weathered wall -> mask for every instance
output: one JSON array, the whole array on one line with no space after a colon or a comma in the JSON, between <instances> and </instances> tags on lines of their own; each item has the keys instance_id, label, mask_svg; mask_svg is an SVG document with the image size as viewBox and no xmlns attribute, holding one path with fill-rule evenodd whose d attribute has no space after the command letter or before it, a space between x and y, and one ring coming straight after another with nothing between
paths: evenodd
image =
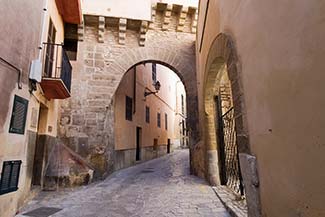
<instances>
[{"instance_id":1,"label":"weathered wall","mask_svg":"<svg viewBox=\"0 0 325 217\"><path fill-rule=\"evenodd\" d=\"M322 40L325 36L324 17L325 3L317 0L307 1L281 1L263 2L255 0L243 2L238 0L234 1L215 0L210 2L204 31L201 22L204 18L204 5L208 1L201 1L198 33L199 37L204 32L202 47L200 39L197 44L197 71L199 86L200 130L205 128L203 95L205 88L205 80L208 68L207 59L211 46L219 33L224 33L228 35L234 40L239 59L246 112L251 154L257 157L257 167L259 175L262 216L268 217L285 216L325 216L325 210L323 205L325 190L323 183L325 171L323 161L325 136L323 132L325 121L322 114L325 108L324 93L324 62L321 58L325 55L325 51Z\"/></svg>"},{"instance_id":2,"label":"weathered wall","mask_svg":"<svg viewBox=\"0 0 325 217\"><path fill-rule=\"evenodd\" d=\"M187 93L187 112L193 114L189 118L192 127L190 131L192 138L191 144L195 144L197 139L197 100L195 66L195 49L194 45L195 35L190 33L175 32L176 25L169 31L162 31L160 25L155 25L146 34L146 39L144 48L139 46L139 39L140 33L130 24L126 31L125 45L119 44L118 19L106 18L103 36L103 43L99 43L99 24L98 17L93 17L85 16L84 27L83 41L78 43L78 54L77 61L73 63L73 71L72 96L70 100L66 101L62 107L62 116L60 126L61 138L65 139L71 148L78 153L83 153L83 157L98 170L94 176L99 176L112 172L114 157L114 124L112 98L125 72L134 65L143 61L156 61L159 63L167 65L177 72L186 87ZM158 20L155 24L162 21Z\"/></svg>"},{"instance_id":3,"label":"weathered wall","mask_svg":"<svg viewBox=\"0 0 325 217\"><path fill-rule=\"evenodd\" d=\"M0 167L2 170L2 162L8 160L22 160L18 190L14 192L0 195L0 210L1 216L13 216L18 208L24 201L28 195L30 187L32 166L29 162L32 162L32 154L34 150L36 136L35 135L35 130L31 125L32 109L35 103L28 92L28 77L30 61L37 57L41 21L42 5L42 1L38 0L34 2L8 1L1 1L0 14L1 12L0 27L0 56L16 66L22 69L22 89L18 89L18 73L0 60L0 154ZM12 110L14 96L15 94L29 100L29 106L28 110L25 134L23 135L9 133L9 127Z\"/></svg>"}]
</instances>

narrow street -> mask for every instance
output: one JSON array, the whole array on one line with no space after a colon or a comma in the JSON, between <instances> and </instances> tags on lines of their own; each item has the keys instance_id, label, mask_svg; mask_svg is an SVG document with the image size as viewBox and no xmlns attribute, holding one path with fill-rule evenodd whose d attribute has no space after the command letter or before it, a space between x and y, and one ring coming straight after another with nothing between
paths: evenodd
<instances>
[{"instance_id":1,"label":"narrow street","mask_svg":"<svg viewBox=\"0 0 325 217\"><path fill-rule=\"evenodd\" d=\"M189 157L188 150L177 150L172 154L119 171L110 176L103 181L77 189L72 192L43 192L34 200L30 202L18 216L22 217L28 212L41 207L53 207L63 209L50 216L57 217L86 217L128 216L192 216L206 216L227 217L229 215L209 185L204 181L197 177L189 175Z\"/></svg>"}]
</instances>

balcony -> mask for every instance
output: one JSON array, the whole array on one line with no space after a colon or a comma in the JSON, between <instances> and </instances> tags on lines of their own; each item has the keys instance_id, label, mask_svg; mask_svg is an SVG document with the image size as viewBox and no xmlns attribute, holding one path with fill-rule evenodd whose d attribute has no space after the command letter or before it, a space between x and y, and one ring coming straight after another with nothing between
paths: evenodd
<instances>
[{"instance_id":1,"label":"balcony","mask_svg":"<svg viewBox=\"0 0 325 217\"><path fill-rule=\"evenodd\" d=\"M43 70L42 80L40 84L43 91L44 95L48 100L53 99L65 99L70 97L72 67L66 52L62 46L62 44L43 43Z\"/></svg>"}]
</instances>

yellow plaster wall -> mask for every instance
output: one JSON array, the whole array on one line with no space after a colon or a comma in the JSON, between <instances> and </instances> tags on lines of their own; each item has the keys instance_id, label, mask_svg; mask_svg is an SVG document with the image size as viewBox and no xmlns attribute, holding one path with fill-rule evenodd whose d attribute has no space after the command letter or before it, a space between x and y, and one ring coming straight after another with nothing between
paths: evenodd
<instances>
[{"instance_id":1,"label":"yellow plaster wall","mask_svg":"<svg viewBox=\"0 0 325 217\"><path fill-rule=\"evenodd\" d=\"M251 148L252 153L257 156L262 208L263 217L292 216L316 217L325 216L324 202L325 198L325 166L324 162L325 146L325 121L323 113L325 109L324 62L325 51L323 41L325 37L324 19L325 3L319 0L306 1L302 0L292 1L287 0L275 1L262 1L256 0L242 1L210 0L209 9L204 33L202 50L197 56L198 77L199 83L200 122L201 130L204 125L203 100L203 92L205 88L206 68L206 60L211 44L219 33L229 34L234 41L240 63L246 105ZM201 0L199 20L205 19L202 8L206 0ZM198 35L202 33L203 25L198 27Z\"/></svg>"},{"instance_id":2,"label":"yellow plaster wall","mask_svg":"<svg viewBox=\"0 0 325 217\"><path fill-rule=\"evenodd\" d=\"M126 94L133 99L133 68L125 74L115 95L115 146L116 150L134 149L136 146L136 128L137 126L142 128L142 147L148 147L153 146L154 138L158 139L158 145L166 145L168 138L172 140L175 136L175 124L176 96L176 83L179 79L174 72L163 66L157 64L157 80L159 80L161 84L161 88L158 94L144 97L145 87L147 87L153 91L151 72L151 63L137 65L137 79L136 110L132 122L125 120L125 100ZM145 106L150 106L150 123L145 123ZM161 116L161 127L157 128L157 112L160 112ZM165 112L168 117L168 130L165 129ZM185 97L185 90L183 86L183 90L179 90L178 94L183 93Z\"/></svg>"}]
</instances>

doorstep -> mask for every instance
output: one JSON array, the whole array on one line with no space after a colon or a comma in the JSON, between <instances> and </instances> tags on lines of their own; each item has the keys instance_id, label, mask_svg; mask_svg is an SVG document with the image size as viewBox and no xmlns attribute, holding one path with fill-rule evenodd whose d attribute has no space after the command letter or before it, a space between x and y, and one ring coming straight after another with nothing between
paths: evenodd
<instances>
[{"instance_id":1,"label":"doorstep","mask_svg":"<svg viewBox=\"0 0 325 217\"><path fill-rule=\"evenodd\" d=\"M213 186L212 188L215 192L218 197L226 208L232 217L246 217L248 216L246 200L241 198L233 193L228 187L224 186Z\"/></svg>"}]
</instances>

